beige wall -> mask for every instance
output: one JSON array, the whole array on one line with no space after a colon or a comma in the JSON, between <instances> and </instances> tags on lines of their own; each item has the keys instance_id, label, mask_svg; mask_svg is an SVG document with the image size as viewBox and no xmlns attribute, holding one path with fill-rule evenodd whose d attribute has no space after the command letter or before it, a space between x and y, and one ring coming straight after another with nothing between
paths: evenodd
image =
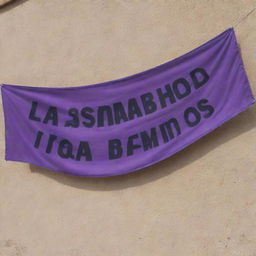
<instances>
[{"instance_id":1,"label":"beige wall","mask_svg":"<svg viewBox=\"0 0 256 256\"><path fill-rule=\"evenodd\" d=\"M83 178L70 176L22 163L4 161L4 128L2 107L0 110L0 256L164 256L208 256L231 255L256 256L256 110L254 105L251 108L200 140L167 160L146 169L123 176L107 178ZM256 94L256 1L246 0L235 1L169 0L142 1L114 0L103 1L75 0L29 0L0 12L0 82L5 83L38 86L73 86L96 83L119 78L143 71L172 59L196 47L220 33L229 27L234 26L241 49L245 65L254 94Z\"/></svg>"}]
</instances>

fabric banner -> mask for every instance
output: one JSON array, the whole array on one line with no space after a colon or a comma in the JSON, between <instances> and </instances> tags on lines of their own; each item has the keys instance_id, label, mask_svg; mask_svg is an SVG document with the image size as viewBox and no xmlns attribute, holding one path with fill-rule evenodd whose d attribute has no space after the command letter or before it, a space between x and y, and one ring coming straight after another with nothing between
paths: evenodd
<instances>
[{"instance_id":1,"label":"fabric banner","mask_svg":"<svg viewBox=\"0 0 256 256\"><path fill-rule=\"evenodd\" d=\"M191 51L177 58L145 71L126 77L106 82L82 86L53 88L2 84L1 90L4 110L6 149L5 160L25 162L50 169L56 171L79 176L110 176L123 174L144 168L171 156L197 140L246 109L255 102L238 47L234 29L231 27L214 38Z\"/></svg>"}]
</instances>

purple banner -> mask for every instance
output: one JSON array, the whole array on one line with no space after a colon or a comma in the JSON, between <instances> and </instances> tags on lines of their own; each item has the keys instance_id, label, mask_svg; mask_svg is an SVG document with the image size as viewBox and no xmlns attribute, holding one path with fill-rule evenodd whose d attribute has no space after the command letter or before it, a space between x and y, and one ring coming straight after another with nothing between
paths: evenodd
<instances>
[{"instance_id":1,"label":"purple banner","mask_svg":"<svg viewBox=\"0 0 256 256\"><path fill-rule=\"evenodd\" d=\"M233 28L229 28L218 36L182 56L143 72L123 78L101 83L75 87L50 88L3 84L1 88L5 120L6 150L5 159L30 163L56 171L79 176L93 176L97 177L118 175L134 171L151 165L173 155L246 109L255 102L243 64Z\"/></svg>"}]
</instances>

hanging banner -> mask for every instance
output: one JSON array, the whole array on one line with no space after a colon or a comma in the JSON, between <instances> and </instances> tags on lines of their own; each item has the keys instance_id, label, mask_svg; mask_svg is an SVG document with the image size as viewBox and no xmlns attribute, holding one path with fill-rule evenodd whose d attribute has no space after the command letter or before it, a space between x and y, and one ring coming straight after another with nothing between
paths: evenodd
<instances>
[{"instance_id":1,"label":"hanging banner","mask_svg":"<svg viewBox=\"0 0 256 256\"><path fill-rule=\"evenodd\" d=\"M151 165L169 157L213 130L246 109L255 102L239 51L233 27L229 28L218 36L182 56L143 72L119 79L91 85L74 87L50 88L3 84L1 88L5 121L6 149L5 160L25 162L72 175L97 177L118 175L134 171Z\"/></svg>"}]
</instances>

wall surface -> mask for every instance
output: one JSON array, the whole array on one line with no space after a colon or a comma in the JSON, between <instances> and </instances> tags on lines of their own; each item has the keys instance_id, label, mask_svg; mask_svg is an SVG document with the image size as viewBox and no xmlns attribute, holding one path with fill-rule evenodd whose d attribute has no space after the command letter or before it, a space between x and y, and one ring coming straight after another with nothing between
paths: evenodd
<instances>
[{"instance_id":1,"label":"wall surface","mask_svg":"<svg viewBox=\"0 0 256 256\"><path fill-rule=\"evenodd\" d=\"M155 165L131 174L108 178L83 178L71 176L19 162L5 162L4 157L4 123L2 107L0 110L0 256L7 256L144 256L209 256L256 256L256 107L253 106L211 133L172 157ZM108 81L141 72L177 57L196 47L232 26L234 26L244 62L254 94L256 94L256 1L247 0L231 1L182 0L178 1L150 0L141 1L111 0L106 1L72 0L24 0L17 4L8 6L0 11L0 82L4 83L37 86L74 86Z\"/></svg>"}]
</instances>

